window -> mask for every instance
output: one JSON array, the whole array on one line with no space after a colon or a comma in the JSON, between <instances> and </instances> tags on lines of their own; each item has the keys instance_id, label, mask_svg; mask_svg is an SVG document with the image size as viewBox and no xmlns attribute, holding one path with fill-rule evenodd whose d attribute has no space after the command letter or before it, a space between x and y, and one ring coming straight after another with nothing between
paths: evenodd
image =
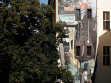
<instances>
[{"instance_id":1,"label":"window","mask_svg":"<svg viewBox=\"0 0 111 83\"><path fill-rule=\"evenodd\" d=\"M73 33L73 29L72 30L71 28L70 33Z\"/></svg>"},{"instance_id":2,"label":"window","mask_svg":"<svg viewBox=\"0 0 111 83\"><path fill-rule=\"evenodd\" d=\"M71 40L71 49L73 49L73 40Z\"/></svg>"},{"instance_id":3,"label":"window","mask_svg":"<svg viewBox=\"0 0 111 83\"><path fill-rule=\"evenodd\" d=\"M87 46L87 56L91 56L91 46Z\"/></svg>"},{"instance_id":4,"label":"window","mask_svg":"<svg viewBox=\"0 0 111 83\"><path fill-rule=\"evenodd\" d=\"M110 15L109 17L110 13L108 12L103 12L103 29L108 30L110 29Z\"/></svg>"},{"instance_id":5,"label":"window","mask_svg":"<svg viewBox=\"0 0 111 83\"><path fill-rule=\"evenodd\" d=\"M81 20L81 18L80 9L76 9L76 20Z\"/></svg>"},{"instance_id":6,"label":"window","mask_svg":"<svg viewBox=\"0 0 111 83\"><path fill-rule=\"evenodd\" d=\"M90 13L92 13L91 10L92 9L87 9L87 19L90 20L92 16L92 14Z\"/></svg>"},{"instance_id":7,"label":"window","mask_svg":"<svg viewBox=\"0 0 111 83\"><path fill-rule=\"evenodd\" d=\"M2 3L0 3L0 9L2 7Z\"/></svg>"},{"instance_id":8,"label":"window","mask_svg":"<svg viewBox=\"0 0 111 83\"><path fill-rule=\"evenodd\" d=\"M76 46L76 56L80 56L80 46Z\"/></svg>"},{"instance_id":9,"label":"window","mask_svg":"<svg viewBox=\"0 0 111 83\"><path fill-rule=\"evenodd\" d=\"M103 65L110 65L110 46L103 46Z\"/></svg>"}]
</instances>

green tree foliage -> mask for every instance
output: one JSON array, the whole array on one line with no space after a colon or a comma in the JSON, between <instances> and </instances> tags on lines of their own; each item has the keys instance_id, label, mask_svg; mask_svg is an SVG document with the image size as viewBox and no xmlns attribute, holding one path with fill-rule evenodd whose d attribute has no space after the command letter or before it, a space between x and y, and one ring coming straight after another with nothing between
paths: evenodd
<instances>
[{"instance_id":1,"label":"green tree foliage","mask_svg":"<svg viewBox=\"0 0 111 83\"><path fill-rule=\"evenodd\" d=\"M73 80L73 77L66 67L64 68L58 67L58 60L60 57L60 55L58 55L58 51L56 50L57 46L61 41L62 43L62 38L66 37L67 30L64 30L64 26L66 26L66 23L62 22L55 23L53 18L54 10L48 5L41 4L40 5L39 0L27 0L29 1L23 0L12 0L12 1L5 3L2 4L2 11L0 14L0 77L4 82L2 83L55 83L56 79L60 79L66 82L69 80ZM7 3L10 3L11 7L7 7ZM56 37L55 38L55 33L59 33L60 34ZM36 32L33 31L36 30Z\"/></svg>"}]
</instances>

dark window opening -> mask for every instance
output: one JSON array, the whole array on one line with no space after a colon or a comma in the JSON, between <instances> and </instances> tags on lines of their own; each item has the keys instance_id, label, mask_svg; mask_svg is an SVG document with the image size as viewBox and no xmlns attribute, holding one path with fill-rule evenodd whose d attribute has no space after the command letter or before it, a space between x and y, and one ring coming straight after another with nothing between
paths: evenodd
<instances>
[{"instance_id":1,"label":"dark window opening","mask_svg":"<svg viewBox=\"0 0 111 83\"><path fill-rule=\"evenodd\" d=\"M103 46L103 65L110 65L110 46Z\"/></svg>"},{"instance_id":2,"label":"dark window opening","mask_svg":"<svg viewBox=\"0 0 111 83\"><path fill-rule=\"evenodd\" d=\"M91 19L91 9L87 9L87 19Z\"/></svg>"},{"instance_id":3,"label":"dark window opening","mask_svg":"<svg viewBox=\"0 0 111 83\"><path fill-rule=\"evenodd\" d=\"M76 9L76 20L80 20L81 19L80 16L81 18L80 9Z\"/></svg>"},{"instance_id":4,"label":"dark window opening","mask_svg":"<svg viewBox=\"0 0 111 83\"><path fill-rule=\"evenodd\" d=\"M2 3L0 3L0 9L2 7Z\"/></svg>"},{"instance_id":5,"label":"dark window opening","mask_svg":"<svg viewBox=\"0 0 111 83\"><path fill-rule=\"evenodd\" d=\"M71 40L71 49L73 49L73 40Z\"/></svg>"},{"instance_id":6,"label":"dark window opening","mask_svg":"<svg viewBox=\"0 0 111 83\"><path fill-rule=\"evenodd\" d=\"M103 29L109 30L110 28L110 21L103 21Z\"/></svg>"},{"instance_id":7,"label":"dark window opening","mask_svg":"<svg viewBox=\"0 0 111 83\"><path fill-rule=\"evenodd\" d=\"M110 65L110 56L103 56L103 65Z\"/></svg>"},{"instance_id":8,"label":"dark window opening","mask_svg":"<svg viewBox=\"0 0 111 83\"><path fill-rule=\"evenodd\" d=\"M91 46L87 46L87 56L91 56Z\"/></svg>"},{"instance_id":9,"label":"dark window opening","mask_svg":"<svg viewBox=\"0 0 111 83\"><path fill-rule=\"evenodd\" d=\"M76 46L76 56L80 56L80 46Z\"/></svg>"}]
</instances>

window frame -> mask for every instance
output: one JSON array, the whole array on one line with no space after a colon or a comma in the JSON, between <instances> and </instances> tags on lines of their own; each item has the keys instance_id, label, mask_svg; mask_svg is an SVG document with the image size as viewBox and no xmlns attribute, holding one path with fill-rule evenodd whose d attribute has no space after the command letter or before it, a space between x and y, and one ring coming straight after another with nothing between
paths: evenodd
<instances>
[{"instance_id":1,"label":"window frame","mask_svg":"<svg viewBox=\"0 0 111 83\"><path fill-rule=\"evenodd\" d=\"M71 49L73 49L73 39L71 39Z\"/></svg>"},{"instance_id":2,"label":"window frame","mask_svg":"<svg viewBox=\"0 0 111 83\"><path fill-rule=\"evenodd\" d=\"M110 66L110 46L104 46L103 47L103 66ZM104 62L104 57L108 57L109 56L109 64L108 62L104 63L105 61ZM105 47L107 47L108 48L109 47L109 55L107 53L107 49ZM104 54L104 48L105 48L105 50L106 54ZM108 61L108 58L107 59Z\"/></svg>"},{"instance_id":3,"label":"window frame","mask_svg":"<svg viewBox=\"0 0 111 83\"><path fill-rule=\"evenodd\" d=\"M75 11L75 21L81 21L81 8L76 8ZM76 10L80 10L79 15L79 19L77 19L76 12Z\"/></svg>"},{"instance_id":4,"label":"window frame","mask_svg":"<svg viewBox=\"0 0 111 83\"><path fill-rule=\"evenodd\" d=\"M71 38L70 43L70 50L74 49L73 48L73 29L70 29L70 40Z\"/></svg>"},{"instance_id":5,"label":"window frame","mask_svg":"<svg viewBox=\"0 0 111 83\"><path fill-rule=\"evenodd\" d=\"M91 50L92 50L91 46L87 46L87 57L92 57L91 56ZM90 55L88 56L88 47L90 47Z\"/></svg>"},{"instance_id":6,"label":"window frame","mask_svg":"<svg viewBox=\"0 0 111 83\"><path fill-rule=\"evenodd\" d=\"M86 11L86 19L89 21L93 20L92 19L92 8L91 8L87 8ZM91 11L90 19L88 19L88 10L90 9Z\"/></svg>"},{"instance_id":7,"label":"window frame","mask_svg":"<svg viewBox=\"0 0 111 83\"><path fill-rule=\"evenodd\" d=\"M103 11L103 30L109 30L110 30L110 11ZM109 20L106 20L107 17L106 14L104 18L104 13L109 13ZM106 22L109 21L109 28L107 29L106 26ZM104 24L105 21L105 25ZM105 17L105 20L104 19Z\"/></svg>"},{"instance_id":8,"label":"window frame","mask_svg":"<svg viewBox=\"0 0 111 83\"><path fill-rule=\"evenodd\" d=\"M80 48L81 50L81 46L76 46L76 57L79 57L81 55ZM77 47L79 47L79 56L77 56Z\"/></svg>"}]
</instances>

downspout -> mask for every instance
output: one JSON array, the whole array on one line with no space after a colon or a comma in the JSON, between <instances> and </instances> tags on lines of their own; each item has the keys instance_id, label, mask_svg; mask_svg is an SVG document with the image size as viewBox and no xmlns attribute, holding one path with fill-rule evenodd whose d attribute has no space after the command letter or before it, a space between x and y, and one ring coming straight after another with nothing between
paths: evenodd
<instances>
[{"instance_id":1,"label":"downspout","mask_svg":"<svg viewBox=\"0 0 111 83\"><path fill-rule=\"evenodd\" d=\"M96 28L97 32L97 37L96 50L95 59L96 61L94 62L98 61L97 58L98 60L97 56L98 58L98 52L97 51L99 42L98 41L98 29L97 24L98 26L97 21L98 21L97 18L97 0L96 1L96 26L97 30ZM96 70L95 73L96 71L95 75L95 83L98 81L96 79L98 78L96 76L99 74L97 74L98 62L97 64Z\"/></svg>"},{"instance_id":2,"label":"downspout","mask_svg":"<svg viewBox=\"0 0 111 83\"><path fill-rule=\"evenodd\" d=\"M89 44L90 43L89 38L89 20L88 23L88 38L87 43Z\"/></svg>"}]
</instances>

